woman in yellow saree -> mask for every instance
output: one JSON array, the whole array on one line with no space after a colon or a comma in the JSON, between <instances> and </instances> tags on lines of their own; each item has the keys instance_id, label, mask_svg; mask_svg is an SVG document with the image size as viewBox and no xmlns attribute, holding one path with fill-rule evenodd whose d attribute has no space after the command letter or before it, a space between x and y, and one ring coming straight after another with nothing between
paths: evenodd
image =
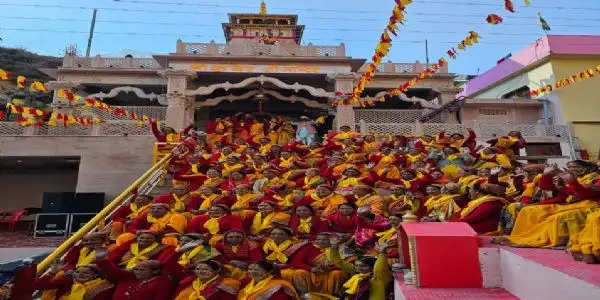
<instances>
[{"instance_id":1,"label":"woman in yellow saree","mask_svg":"<svg viewBox=\"0 0 600 300\"><path fill-rule=\"evenodd\" d=\"M238 300L299 300L300 297L290 282L282 279L278 276L276 267L272 263L262 260L255 263L250 264L248 270L251 280L238 294Z\"/></svg>"},{"instance_id":2,"label":"woman in yellow saree","mask_svg":"<svg viewBox=\"0 0 600 300\"><path fill-rule=\"evenodd\" d=\"M315 247L321 250L319 254L313 259L313 267L311 271L311 276L312 290L310 294L312 299L322 300L330 299L331 295L341 295L343 289L342 285L346 276L344 272L336 266L332 260L332 252L330 240L331 234L329 233L318 233L314 242Z\"/></svg>"},{"instance_id":3,"label":"woman in yellow saree","mask_svg":"<svg viewBox=\"0 0 600 300\"><path fill-rule=\"evenodd\" d=\"M596 201L588 200L594 193L588 186L599 182L600 177L597 173L597 167L591 163L576 160L568 163L568 173L562 173L555 167L546 169L544 173L553 175L553 183L556 190L565 192L569 194L564 204L554 204L530 205L523 208L518 215L512 233L500 240L514 246L523 247L539 247L548 248L567 245L571 237L582 231L586 222L587 215L596 210L600 207Z\"/></svg>"},{"instance_id":4,"label":"woman in yellow saree","mask_svg":"<svg viewBox=\"0 0 600 300\"><path fill-rule=\"evenodd\" d=\"M345 300L360 300L364 299L373 300L387 299L387 292L386 288L393 279L385 253L387 246L386 244L378 244L376 248L379 253L377 258L369 256L364 256L358 259L355 264L348 263L340 258L338 249L339 243L339 238L331 238L332 252L332 259L335 264L351 276L343 285L344 290Z\"/></svg>"}]
</instances>

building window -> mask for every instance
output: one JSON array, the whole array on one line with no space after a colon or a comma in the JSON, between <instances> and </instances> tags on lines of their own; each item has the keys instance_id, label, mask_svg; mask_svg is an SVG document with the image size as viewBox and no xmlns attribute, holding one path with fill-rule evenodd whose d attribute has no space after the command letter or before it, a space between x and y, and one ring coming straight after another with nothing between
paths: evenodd
<instances>
[{"instance_id":1,"label":"building window","mask_svg":"<svg viewBox=\"0 0 600 300\"><path fill-rule=\"evenodd\" d=\"M526 146L526 150L527 156L563 156L561 148L560 143L528 143Z\"/></svg>"},{"instance_id":2,"label":"building window","mask_svg":"<svg viewBox=\"0 0 600 300\"><path fill-rule=\"evenodd\" d=\"M503 95L501 98L503 99L522 98L530 99L530 93L529 95L530 90L528 86L523 86L519 88Z\"/></svg>"},{"instance_id":3,"label":"building window","mask_svg":"<svg viewBox=\"0 0 600 300\"><path fill-rule=\"evenodd\" d=\"M250 24L250 20L248 19L240 19L239 22L239 24Z\"/></svg>"},{"instance_id":4,"label":"building window","mask_svg":"<svg viewBox=\"0 0 600 300\"><path fill-rule=\"evenodd\" d=\"M289 20L278 20L278 24L281 25L287 25L289 24L288 21Z\"/></svg>"}]
</instances>

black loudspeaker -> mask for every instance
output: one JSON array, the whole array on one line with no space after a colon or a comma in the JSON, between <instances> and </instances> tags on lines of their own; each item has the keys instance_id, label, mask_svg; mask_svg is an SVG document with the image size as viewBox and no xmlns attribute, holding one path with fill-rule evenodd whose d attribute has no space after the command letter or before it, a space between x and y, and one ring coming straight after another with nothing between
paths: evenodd
<instances>
[{"instance_id":1,"label":"black loudspeaker","mask_svg":"<svg viewBox=\"0 0 600 300\"><path fill-rule=\"evenodd\" d=\"M77 193L68 212L73 213L96 213L101 211L104 205L104 201L105 195L104 193Z\"/></svg>"},{"instance_id":2,"label":"black loudspeaker","mask_svg":"<svg viewBox=\"0 0 600 300\"><path fill-rule=\"evenodd\" d=\"M50 213L48 214L38 214L36 217L36 222L35 226L34 237L38 235L67 235L68 229L69 214L63 213Z\"/></svg>"},{"instance_id":3,"label":"black loudspeaker","mask_svg":"<svg viewBox=\"0 0 600 300\"><path fill-rule=\"evenodd\" d=\"M75 198L75 193L70 192L54 193L48 192L43 193L42 206L42 213L64 213L69 212L69 210L72 205Z\"/></svg>"},{"instance_id":4,"label":"black loudspeaker","mask_svg":"<svg viewBox=\"0 0 600 300\"><path fill-rule=\"evenodd\" d=\"M75 233L77 231L92 219L96 214L94 213L75 213L70 215L71 218L69 226L70 227L69 234Z\"/></svg>"}]
</instances>

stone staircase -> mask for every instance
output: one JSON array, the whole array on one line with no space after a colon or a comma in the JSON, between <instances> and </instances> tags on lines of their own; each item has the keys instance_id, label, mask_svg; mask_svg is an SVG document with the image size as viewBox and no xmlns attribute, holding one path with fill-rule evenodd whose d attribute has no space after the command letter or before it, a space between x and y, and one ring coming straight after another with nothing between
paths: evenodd
<instances>
[{"instance_id":1,"label":"stone staircase","mask_svg":"<svg viewBox=\"0 0 600 300\"><path fill-rule=\"evenodd\" d=\"M500 246L490 243L491 237L480 237L479 257L483 278L484 288L478 289L448 289L418 288L404 283L402 274L397 274L395 284L395 299L417 300L442 299L510 299L557 300L562 299L577 300L600 299L600 265L590 265L575 261L563 250L529 248L516 248Z\"/></svg>"},{"instance_id":2,"label":"stone staircase","mask_svg":"<svg viewBox=\"0 0 600 300\"><path fill-rule=\"evenodd\" d=\"M439 108L438 108L427 113L423 115L419 118L419 122L426 123L432 120L437 116L443 112L449 112L449 113L458 111L465 104L466 100L466 98L458 98L460 99L455 99L446 103Z\"/></svg>"}]
</instances>

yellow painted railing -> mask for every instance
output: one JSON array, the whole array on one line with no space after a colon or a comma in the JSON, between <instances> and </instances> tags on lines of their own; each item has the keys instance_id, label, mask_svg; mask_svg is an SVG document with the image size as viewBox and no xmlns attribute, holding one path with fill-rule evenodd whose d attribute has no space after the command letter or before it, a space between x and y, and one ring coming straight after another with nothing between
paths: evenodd
<instances>
[{"instance_id":1,"label":"yellow painted railing","mask_svg":"<svg viewBox=\"0 0 600 300\"><path fill-rule=\"evenodd\" d=\"M169 143L157 142L154 144L153 151L153 163L155 164L159 161L165 156L170 154L173 149L179 145L179 143Z\"/></svg>"},{"instance_id":2,"label":"yellow painted railing","mask_svg":"<svg viewBox=\"0 0 600 300\"><path fill-rule=\"evenodd\" d=\"M74 234L53 251L53 252L37 265L38 274L44 272L50 265L54 261L64 255L66 251L76 244L84 236L95 229L99 224L109 218L114 211L131 195L133 191L142 185L154 174L160 171L168 162L172 155L169 153L156 163L147 171L113 200Z\"/></svg>"}]
</instances>

